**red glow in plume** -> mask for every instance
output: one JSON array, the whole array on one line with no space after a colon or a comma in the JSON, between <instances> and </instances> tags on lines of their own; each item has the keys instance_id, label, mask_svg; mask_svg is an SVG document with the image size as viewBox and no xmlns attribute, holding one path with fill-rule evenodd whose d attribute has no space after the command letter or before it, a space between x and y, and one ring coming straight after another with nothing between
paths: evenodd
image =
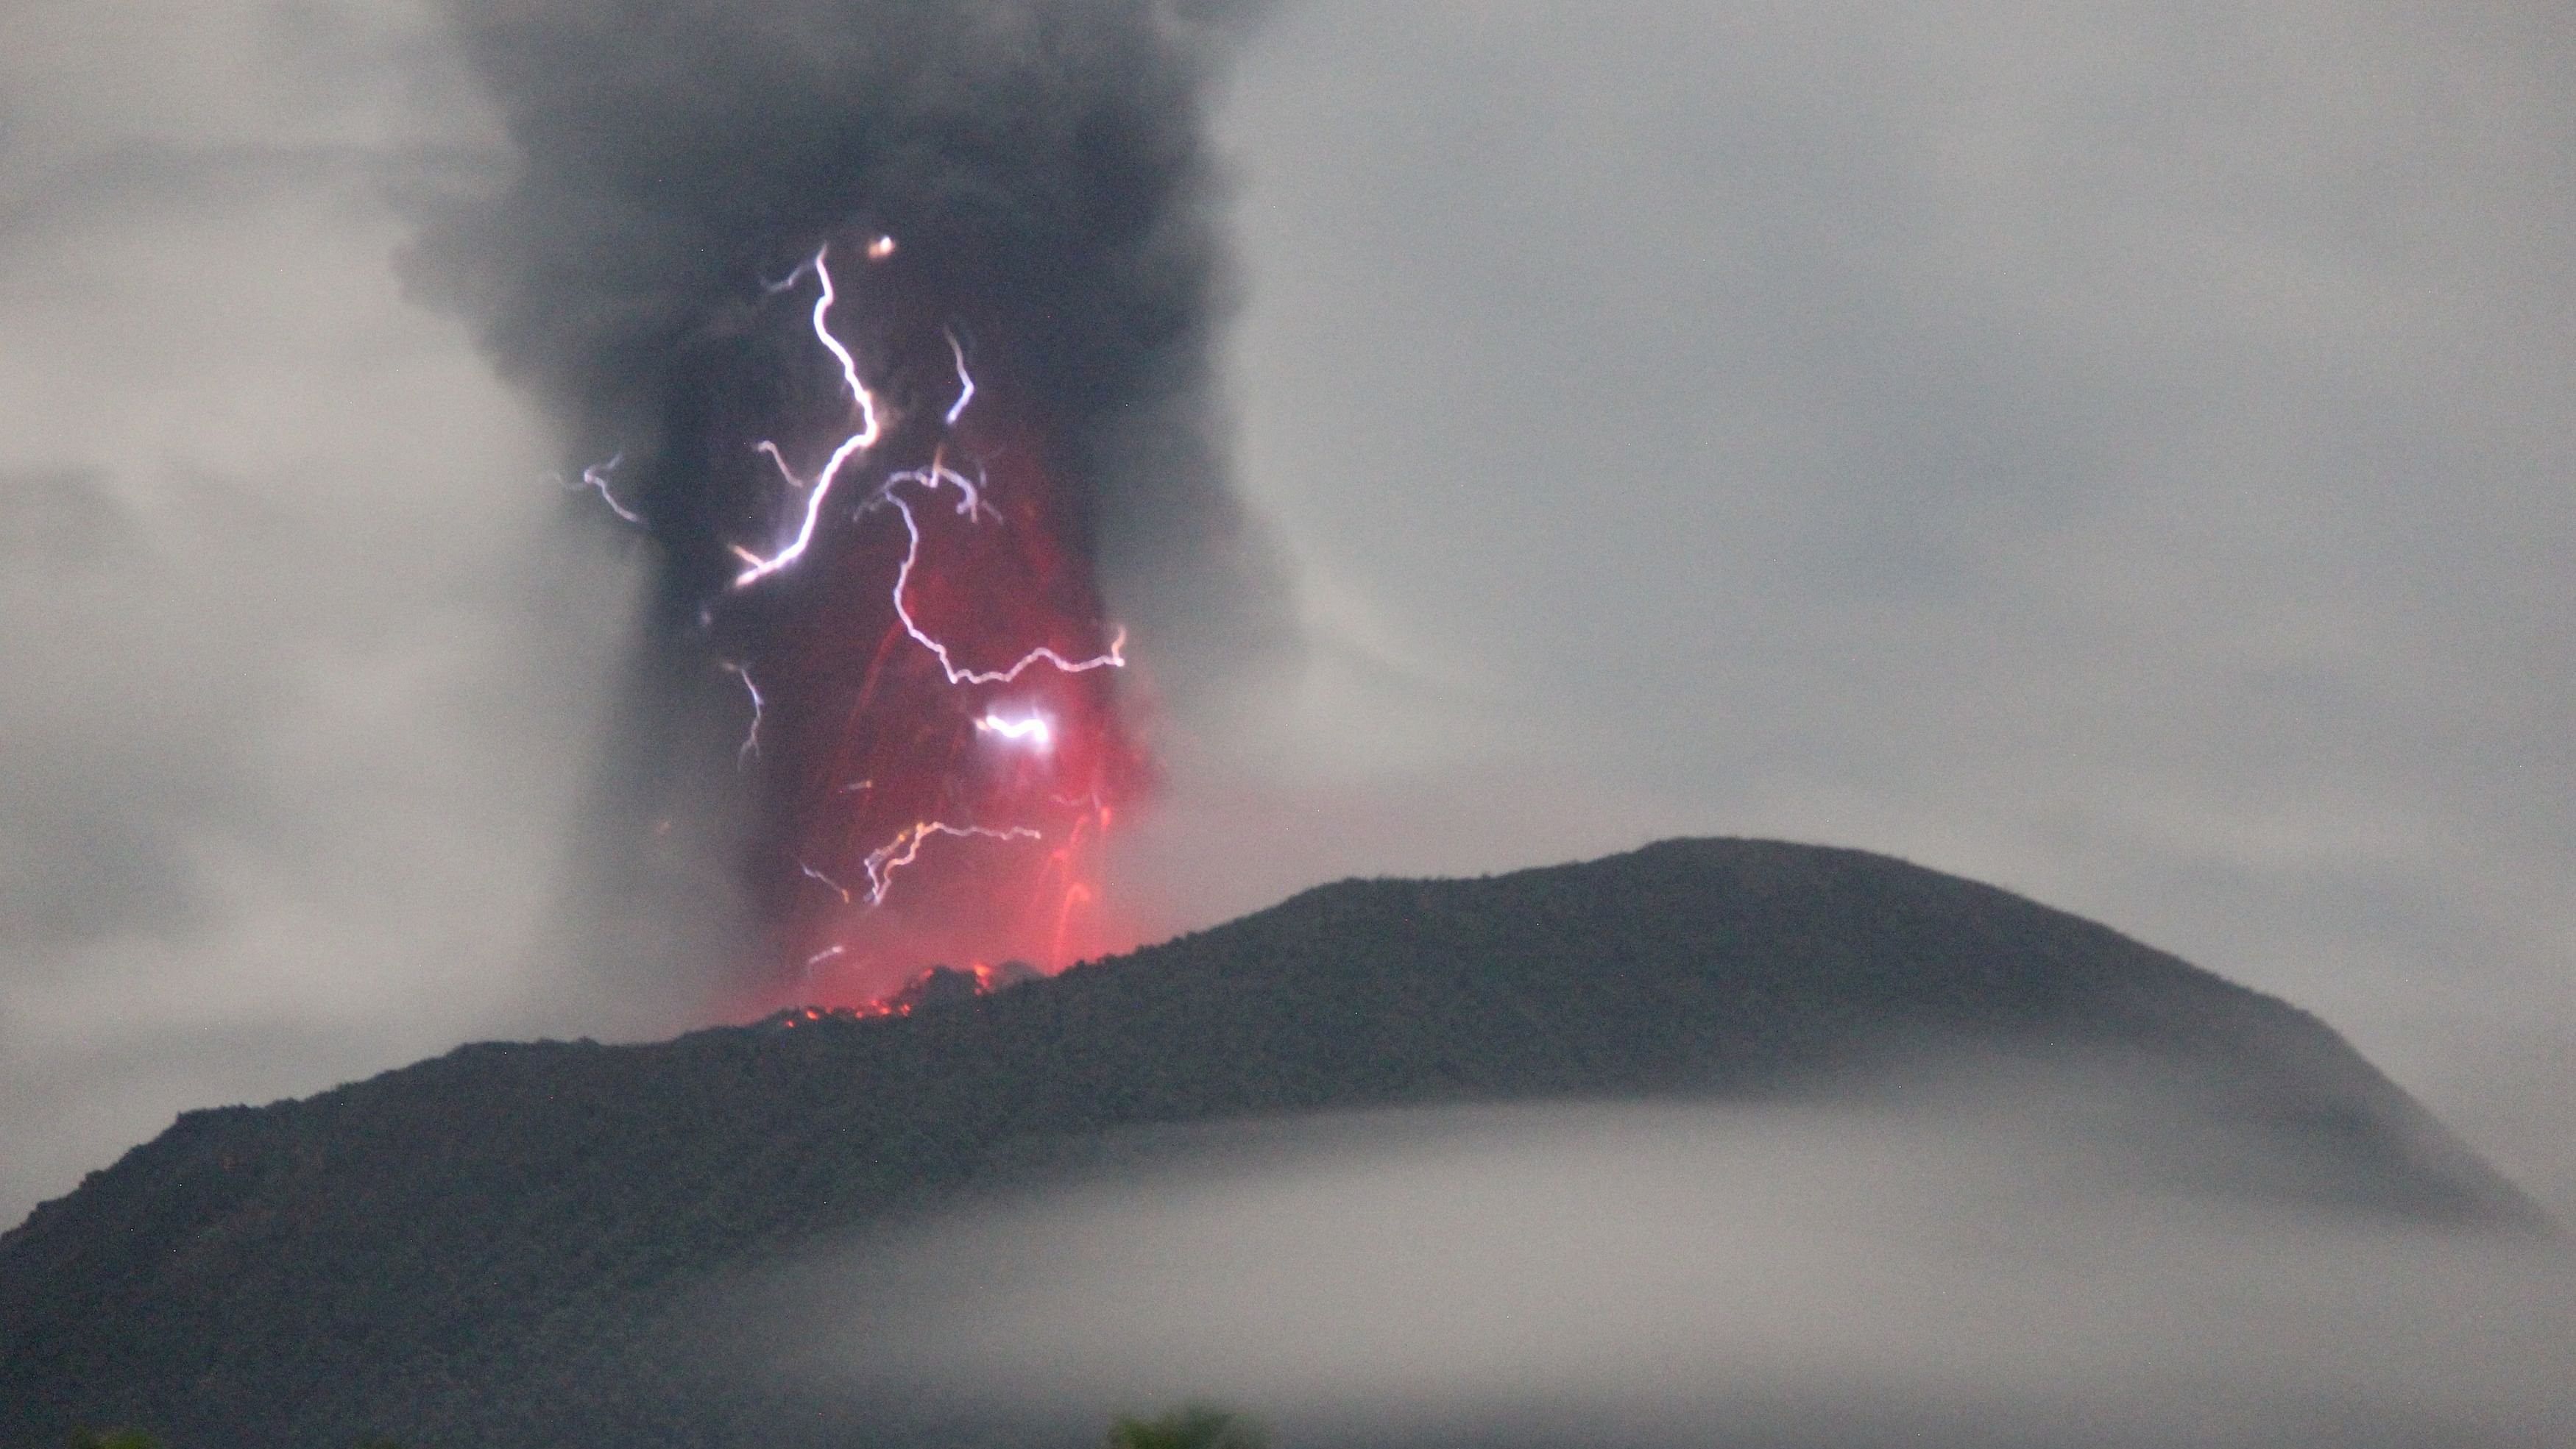
<instances>
[{"instance_id":1,"label":"red glow in plume","mask_svg":"<svg viewBox=\"0 0 2576 1449\"><path fill-rule=\"evenodd\" d=\"M743 523L740 575L705 617L745 688L743 759L760 798L752 884L783 970L747 1007L757 1012L788 1004L884 1011L934 962L964 969L989 988L1012 961L1050 972L1137 939L1105 910L1097 871L1103 840L1150 787L1148 762L1120 707L1126 636L1104 616L1081 519L1069 505L1047 420L1020 402L1006 367L979 368L973 331L903 292L901 250L880 239L820 254L772 292L773 308L799 302L815 384L781 382L805 417L758 449L774 481L770 510Z\"/></svg>"}]
</instances>

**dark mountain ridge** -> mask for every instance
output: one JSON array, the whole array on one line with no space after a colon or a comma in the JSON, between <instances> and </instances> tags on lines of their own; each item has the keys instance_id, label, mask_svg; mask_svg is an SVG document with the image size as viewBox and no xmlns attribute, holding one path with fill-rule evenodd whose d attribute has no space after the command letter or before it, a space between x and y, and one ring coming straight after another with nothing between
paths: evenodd
<instances>
[{"instance_id":1,"label":"dark mountain ridge","mask_svg":"<svg viewBox=\"0 0 2576 1449\"><path fill-rule=\"evenodd\" d=\"M1136 1126L1435 1102L1839 1091L1902 1055L2107 1055L2154 1064L2264 1146L2260 1189L2417 1221L2538 1227L2539 1212L2315 1018L2088 922L1991 888L1858 851L1726 840L1669 842L1608 860L1469 881L1344 881L1227 925L996 994L926 1004L909 1016L716 1029L653 1045L479 1045L301 1101L195 1112L0 1238L0 1445L56 1445L74 1424L148 1423L183 1445L343 1446L376 1432L417 1444L729 1443L732 1422L637 1387L660 1319L717 1276L954 1196L1014 1153Z\"/></svg>"}]
</instances>

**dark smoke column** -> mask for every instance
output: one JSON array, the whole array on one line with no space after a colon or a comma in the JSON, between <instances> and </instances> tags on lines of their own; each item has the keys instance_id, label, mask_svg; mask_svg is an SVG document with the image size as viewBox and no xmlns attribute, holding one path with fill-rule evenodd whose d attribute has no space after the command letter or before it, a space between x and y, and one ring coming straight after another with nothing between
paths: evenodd
<instances>
[{"instance_id":1,"label":"dark smoke column","mask_svg":"<svg viewBox=\"0 0 2576 1449\"><path fill-rule=\"evenodd\" d=\"M1207 8L1131 0L576 0L454 5L454 21L519 153L511 181L440 219L416 257L421 284L471 317L500 364L562 419L587 476L600 517L649 535L659 568L600 810L606 847L591 888L603 955L747 958L734 998L860 1003L884 996L928 962L1060 964L1121 941L1125 928L1094 875L1098 845L1153 782L1132 715L1140 674L1166 681L1267 633L1269 573L1249 545L1207 435L1207 350L1220 262L1200 109L1219 27ZM713 890L710 853L731 857Z\"/></svg>"}]
</instances>

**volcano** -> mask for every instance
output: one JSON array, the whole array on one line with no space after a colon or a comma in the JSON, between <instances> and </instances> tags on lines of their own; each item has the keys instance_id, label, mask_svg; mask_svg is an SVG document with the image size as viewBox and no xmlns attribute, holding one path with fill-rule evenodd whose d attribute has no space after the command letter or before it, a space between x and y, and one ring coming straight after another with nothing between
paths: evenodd
<instances>
[{"instance_id":1,"label":"volcano","mask_svg":"<svg viewBox=\"0 0 2576 1449\"><path fill-rule=\"evenodd\" d=\"M906 1015L796 1013L653 1045L483 1044L305 1100L195 1112L0 1238L0 1444L57 1445L76 1425L145 1424L180 1445L334 1446L379 1434L422 1445L802 1443L753 1404L713 1401L673 1368L672 1327L707 1286L831 1238L970 1197L1013 1163L1122 1132L1402 1105L1580 1099L1804 1097L1865 1089L1907 1063L2080 1055L2152 1064L2204 1116L2227 1125L2202 1160L2153 1163L2177 1189L2278 1197L2390 1222L2546 1230L2539 1210L2314 1017L2091 923L1991 888L1877 855L1764 841L1673 841L1607 860L1465 881L1348 880L1214 930L1003 989L924 991Z\"/></svg>"}]
</instances>

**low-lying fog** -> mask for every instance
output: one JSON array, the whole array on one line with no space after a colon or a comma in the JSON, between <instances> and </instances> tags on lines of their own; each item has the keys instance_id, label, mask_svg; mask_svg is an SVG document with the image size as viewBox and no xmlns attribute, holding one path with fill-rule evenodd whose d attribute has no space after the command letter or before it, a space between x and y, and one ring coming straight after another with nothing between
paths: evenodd
<instances>
[{"instance_id":1,"label":"low-lying fog","mask_svg":"<svg viewBox=\"0 0 2576 1449\"><path fill-rule=\"evenodd\" d=\"M1088 1165L825 1255L789 1276L785 1304L760 1294L761 1352L800 1399L938 1407L961 1421L1020 1424L1048 1441L1097 1431L1109 1414L1208 1398L1266 1418L1283 1444L1468 1440L1480 1442L2158 1445L2566 1445L2576 1442L2576 1279L2566 1245L2531 1234L2424 1226L2247 1192L2277 1164L2246 1156L2094 1077L1913 1093L1909 1101L1833 1106L1588 1105L1408 1112L1131 1140ZM2247 1171L2233 1187L2207 1164L2232 1160Z\"/></svg>"}]
</instances>

